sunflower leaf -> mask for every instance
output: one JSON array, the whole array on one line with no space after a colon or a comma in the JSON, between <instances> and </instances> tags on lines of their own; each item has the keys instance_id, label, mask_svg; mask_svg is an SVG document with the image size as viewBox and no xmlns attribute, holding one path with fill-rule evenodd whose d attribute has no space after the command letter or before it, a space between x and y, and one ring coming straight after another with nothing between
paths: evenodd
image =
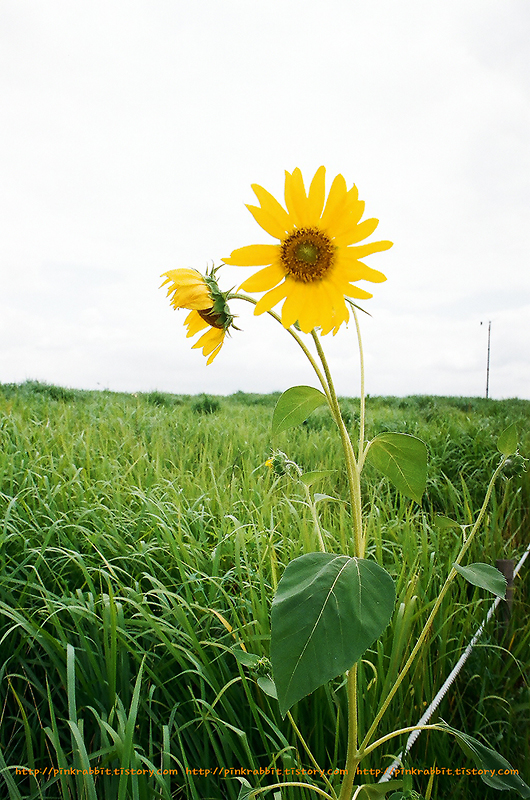
<instances>
[{"instance_id":1,"label":"sunflower leaf","mask_svg":"<svg viewBox=\"0 0 530 800\"><path fill-rule=\"evenodd\" d=\"M466 579L470 583L475 586L486 589L501 599L505 599L506 594L507 582L503 574L497 569L490 565L482 563L474 563L464 567L453 563L454 569Z\"/></svg>"},{"instance_id":2,"label":"sunflower leaf","mask_svg":"<svg viewBox=\"0 0 530 800\"><path fill-rule=\"evenodd\" d=\"M394 607L395 591L393 580L385 570L373 561L325 553L310 553L299 557L289 563L279 583L272 607L271 620L271 657L274 681L282 716L299 700L350 668L387 627Z\"/></svg>"},{"instance_id":3,"label":"sunflower leaf","mask_svg":"<svg viewBox=\"0 0 530 800\"><path fill-rule=\"evenodd\" d=\"M442 722L437 725L438 729L454 735L463 751L475 762L480 776L484 783L500 791L511 790L518 792L521 797L530 799L530 787L522 780L517 771L513 769L508 761L495 751L473 737L449 726Z\"/></svg>"},{"instance_id":4,"label":"sunflower leaf","mask_svg":"<svg viewBox=\"0 0 530 800\"><path fill-rule=\"evenodd\" d=\"M422 496L425 490L427 473L427 450L423 441L411 435L399 433L384 433L377 436L371 441L367 454L367 459L394 484L397 489L407 497L421 503Z\"/></svg>"},{"instance_id":5,"label":"sunflower leaf","mask_svg":"<svg viewBox=\"0 0 530 800\"><path fill-rule=\"evenodd\" d=\"M272 435L274 436L282 432L303 422L316 408L327 403L326 396L321 392L313 387L305 386L297 386L286 390L279 398L273 413L272 428Z\"/></svg>"},{"instance_id":6,"label":"sunflower leaf","mask_svg":"<svg viewBox=\"0 0 530 800\"><path fill-rule=\"evenodd\" d=\"M319 470L317 471L313 471L307 472L300 476L300 480L308 487L312 485L316 481L333 474L336 473L336 470Z\"/></svg>"},{"instance_id":7,"label":"sunflower leaf","mask_svg":"<svg viewBox=\"0 0 530 800\"><path fill-rule=\"evenodd\" d=\"M516 424L513 423L501 433L497 441L497 448L503 455L508 456L516 452L518 444L518 437Z\"/></svg>"}]
</instances>

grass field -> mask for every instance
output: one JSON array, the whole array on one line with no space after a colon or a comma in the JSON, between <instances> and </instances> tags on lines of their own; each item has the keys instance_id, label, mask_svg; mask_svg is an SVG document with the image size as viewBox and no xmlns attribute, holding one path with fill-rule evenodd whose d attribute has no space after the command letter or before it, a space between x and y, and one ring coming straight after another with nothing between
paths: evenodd
<instances>
[{"instance_id":1,"label":"grass field","mask_svg":"<svg viewBox=\"0 0 530 800\"><path fill-rule=\"evenodd\" d=\"M0 791L11 800L151 799L156 798L237 799L241 786L235 770L256 770L247 779L254 787L271 781L266 770L308 769L312 766L290 720L281 718L276 701L267 694L270 603L286 563L315 546L312 519L299 484L287 477L276 477L265 464L274 445L307 470L335 470L316 490L340 499L347 494L339 437L326 411L316 411L305 424L271 441L270 424L276 397L238 393L226 398L77 391L30 382L0 386L0 604L1 620ZM530 452L530 401L429 397L368 398L367 437L386 430L411 433L425 440L429 453L429 479L422 506L403 499L379 474L366 469L368 518L374 542L370 553L397 581L395 623L364 657L360 670L361 730L365 730L422 626L460 546L460 527L443 527L435 516L441 513L464 525L474 519L497 461L496 436L513 421L519 424L522 456ZM487 741L530 781L530 624L528 561L516 582L513 616L507 629L494 619L434 717ZM379 733L416 723L487 612L493 596L457 581L433 625L427 650L395 697ZM529 542L530 475L513 463L498 482L483 526L468 560L495 564L495 559L520 557ZM346 741L345 687L341 678L295 705L292 716L319 765L326 770L344 766ZM473 768L451 737L423 733L411 752L412 767ZM338 499L318 503L328 550L347 553L351 551L351 523L347 504ZM435 777L431 797L498 797L472 774ZM374 769L385 768L404 743L394 739L387 750L362 765ZM358 418L355 400L341 400L344 416L352 431ZM302 789L282 790L282 800L317 797ZM421 774L413 787L424 793L429 779Z\"/></svg>"}]
</instances>

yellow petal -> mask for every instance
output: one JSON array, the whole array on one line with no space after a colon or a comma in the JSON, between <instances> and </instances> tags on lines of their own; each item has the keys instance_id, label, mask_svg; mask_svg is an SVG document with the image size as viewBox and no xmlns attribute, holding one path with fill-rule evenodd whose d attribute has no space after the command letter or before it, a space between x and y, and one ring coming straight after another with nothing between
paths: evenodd
<instances>
[{"instance_id":1,"label":"yellow petal","mask_svg":"<svg viewBox=\"0 0 530 800\"><path fill-rule=\"evenodd\" d=\"M287 232L291 231L295 225L288 213L272 195L262 187L254 183L252 187L262 208Z\"/></svg>"},{"instance_id":2,"label":"yellow petal","mask_svg":"<svg viewBox=\"0 0 530 800\"><path fill-rule=\"evenodd\" d=\"M222 261L228 265L245 266L259 266L271 264L276 261L279 255L279 245L251 245L234 250L231 254L229 258L223 258Z\"/></svg>"},{"instance_id":3,"label":"yellow petal","mask_svg":"<svg viewBox=\"0 0 530 800\"><path fill-rule=\"evenodd\" d=\"M223 342L225 333L223 329L219 329L211 327L206 333L202 335L192 347L192 349L198 348L202 348L203 355L208 355Z\"/></svg>"},{"instance_id":4,"label":"yellow petal","mask_svg":"<svg viewBox=\"0 0 530 800\"><path fill-rule=\"evenodd\" d=\"M246 207L251 213L258 224L268 233L272 236L281 240L285 237L286 231L284 227L278 222L275 217L270 214L265 210L259 207L248 205Z\"/></svg>"},{"instance_id":5,"label":"yellow petal","mask_svg":"<svg viewBox=\"0 0 530 800\"><path fill-rule=\"evenodd\" d=\"M185 319L184 324L189 328L186 334L186 338L193 336L201 330L210 326L196 311L192 311Z\"/></svg>"},{"instance_id":6,"label":"yellow petal","mask_svg":"<svg viewBox=\"0 0 530 800\"><path fill-rule=\"evenodd\" d=\"M302 312L304 303L304 288L305 284L292 280L288 284L288 292L284 303L282 307L282 312L281 316L282 324L287 328L294 324L299 318Z\"/></svg>"},{"instance_id":7,"label":"yellow petal","mask_svg":"<svg viewBox=\"0 0 530 800\"><path fill-rule=\"evenodd\" d=\"M218 354L222 348L223 342L221 342L212 352L208 358L206 362L207 366L211 364L214 359Z\"/></svg>"},{"instance_id":8,"label":"yellow petal","mask_svg":"<svg viewBox=\"0 0 530 800\"><path fill-rule=\"evenodd\" d=\"M162 286L171 281L172 281L176 284L191 283L204 283L203 276L196 270L188 268L177 268L179 269L170 270L162 274L161 277L167 276L165 281L163 282Z\"/></svg>"},{"instance_id":9,"label":"yellow petal","mask_svg":"<svg viewBox=\"0 0 530 800\"><path fill-rule=\"evenodd\" d=\"M347 199L345 203L335 214L332 221L328 227L332 236L338 238L355 230L364 212L365 204L363 201L350 201Z\"/></svg>"},{"instance_id":10,"label":"yellow petal","mask_svg":"<svg viewBox=\"0 0 530 800\"><path fill-rule=\"evenodd\" d=\"M361 280L367 280L371 282L378 283L386 281L386 276L381 272L371 268L362 262L357 260L353 260L348 264L343 258L341 262L343 266L343 276L350 282L355 282Z\"/></svg>"},{"instance_id":11,"label":"yellow petal","mask_svg":"<svg viewBox=\"0 0 530 800\"><path fill-rule=\"evenodd\" d=\"M323 317L320 324L322 329L320 334L325 335L333 329L337 332L341 324L348 321L349 317L348 310L345 303L343 294L332 281L328 280L322 281L322 288L327 294L330 311L329 316Z\"/></svg>"},{"instance_id":12,"label":"yellow petal","mask_svg":"<svg viewBox=\"0 0 530 800\"><path fill-rule=\"evenodd\" d=\"M295 221L297 226L300 227L310 224L309 219L308 201L306 195L301 172L297 167L292 174L286 172L285 191L285 197L286 205L290 215Z\"/></svg>"},{"instance_id":13,"label":"yellow petal","mask_svg":"<svg viewBox=\"0 0 530 800\"><path fill-rule=\"evenodd\" d=\"M259 271L243 282L240 287L243 291L256 292L266 291L272 288L284 278L285 272L279 264L274 264Z\"/></svg>"},{"instance_id":14,"label":"yellow petal","mask_svg":"<svg viewBox=\"0 0 530 800\"><path fill-rule=\"evenodd\" d=\"M390 249L393 245L393 243L389 241L380 241L346 248L342 253L352 256L356 259L363 258L376 252L384 251Z\"/></svg>"},{"instance_id":15,"label":"yellow petal","mask_svg":"<svg viewBox=\"0 0 530 800\"><path fill-rule=\"evenodd\" d=\"M342 205L346 198L347 194L346 182L343 176L339 174L334 178L329 192L328 197L321 220L321 225L324 227L328 227L330 222L338 207Z\"/></svg>"},{"instance_id":16,"label":"yellow petal","mask_svg":"<svg viewBox=\"0 0 530 800\"><path fill-rule=\"evenodd\" d=\"M284 282L266 293L258 302L255 307L254 314L258 315L271 310L277 303L284 299L288 290L288 286L287 282Z\"/></svg>"},{"instance_id":17,"label":"yellow petal","mask_svg":"<svg viewBox=\"0 0 530 800\"><path fill-rule=\"evenodd\" d=\"M170 301L174 308L183 308L201 310L212 308L213 304L212 298L206 286L199 287L195 286L189 287L180 287L174 291L173 297ZM168 296L172 293L169 291Z\"/></svg>"},{"instance_id":18,"label":"yellow petal","mask_svg":"<svg viewBox=\"0 0 530 800\"><path fill-rule=\"evenodd\" d=\"M332 319L333 309L333 304L330 296L327 290L327 282L324 280L307 285L304 294L304 307L299 322L301 329L307 333L317 326L324 327L330 325Z\"/></svg>"},{"instance_id":19,"label":"yellow petal","mask_svg":"<svg viewBox=\"0 0 530 800\"><path fill-rule=\"evenodd\" d=\"M351 228L348 232L341 235L334 234L334 243L336 246L343 247L354 244L370 236L375 230L379 222L376 218L372 218L364 221Z\"/></svg>"},{"instance_id":20,"label":"yellow petal","mask_svg":"<svg viewBox=\"0 0 530 800\"><path fill-rule=\"evenodd\" d=\"M347 290L343 293L349 297L354 297L360 299L368 299L373 297L372 294L356 286L349 284Z\"/></svg>"},{"instance_id":21,"label":"yellow petal","mask_svg":"<svg viewBox=\"0 0 530 800\"><path fill-rule=\"evenodd\" d=\"M317 171L311 183L308 195L308 204L309 224L314 225L318 223L322 214L325 198L325 167L321 166Z\"/></svg>"}]
</instances>

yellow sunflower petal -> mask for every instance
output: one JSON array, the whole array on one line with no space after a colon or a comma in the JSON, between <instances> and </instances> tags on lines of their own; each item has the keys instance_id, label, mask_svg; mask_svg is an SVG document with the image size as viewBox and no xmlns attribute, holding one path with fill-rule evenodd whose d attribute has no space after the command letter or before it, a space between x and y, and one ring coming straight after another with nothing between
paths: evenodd
<instances>
[{"instance_id":1,"label":"yellow sunflower petal","mask_svg":"<svg viewBox=\"0 0 530 800\"><path fill-rule=\"evenodd\" d=\"M192 311L185 319L184 323L188 328L186 335L187 338L193 336L201 330L210 326L196 311Z\"/></svg>"},{"instance_id":2,"label":"yellow sunflower petal","mask_svg":"<svg viewBox=\"0 0 530 800\"><path fill-rule=\"evenodd\" d=\"M327 292L330 301L331 309L331 314L329 320L326 320L326 324L321 325L321 331L322 335L326 335L333 329L335 334L343 323L348 321L349 317L349 313L344 298L344 294L342 290L338 288L337 284L331 280L327 280L322 282Z\"/></svg>"},{"instance_id":3,"label":"yellow sunflower petal","mask_svg":"<svg viewBox=\"0 0 530 800\"><path fill-rule=\"evenodd\" d=\"M314 297L313 307L314 309L311 318L307 319L306 326L311 326L310 330L318 326L326 328L332 324L334 313L334 300L329 288L328 282L322 281L315 285L316 291Z\"/></svg>"},{"instance_id":4,"label":"yellow sunflower petal","mask_svg":"<svg viewBox=\"0 0 530 800\"><path fill-rule=\"evenodd\" d=\"M213 300L207 287L188 286L190 287L180 287L176 289L170 302L174 308L183 308L201 310L210 309L213 305ZM168 296L172 293L169 291Z\"/></svg>"},{"instance_id":5,"label":"yellow sunflower petal","mask_svg":"<svg viewBox=\"0 0 530 800\"><path fill-rule=\"evenodd\" d=\"M304 302L306 298L304 293L305 283L290 280L289 283L289 292L282 307L281 319L284 327L288 328L296 322L303 313Z\"/></svg>"},{"instance_id":6,"label":"yellow sunflower petal","mask_svg":"<svg viewBox=\"0 0 530 800\"><path fill-rule=\"evenodd\" d=\"M363 258L376 252L384 251L390 249L393 245L393 243L389 241L377 241L379 242L368 243L368 244L349 247L342 252L348 256L352 256L356 259Z\"/></svg>"},{"instance_id":7,"label":"yellow sunflower petal","mask_svg":"<svg viewBox=\"0 0 530 800\"><path fill-rule=\"evenodd\" d=\"M225 264L238 266L260 266L272 264L278 259L280 245L251 245L234 250L231 254L229 258L222 258Z\"/></svg>"},{"instance_id":8,"label":"yellow sunflower petal","mask_svg":"<svg viewBox=\"0 0 530 800\"><path fill-rule=\"evenodd\" d=\"M257 303L254 312L255 316L271 310L275 305L285 298L290 286L287 281L286 281L267 292Z\"/></svg>"},{"instance_id":9,"label":"yellow sunflower petal","mask_svg":"<svg viewBox=\"0 0 530 800\"><path fill-rule=\"evenodd\" d=\"M211 364L214 359L218 354L223 346L223 342L220 342L217 346L212 352L209 356L206 362L207 366Z\"/></svg>"},{"instance_id":10,"label":"yellow sunflower petal","mask_svg":"<svg viewBox=\"0 0 530 800\"><path fill-rule=\"evenodd\" d=\"M223 329L220 329L211 327L206 333L202 335L192 347L192 349L198 348L202 348L203 355L208 355L223 342L225 333Z\"/></svg>"},{"instance_id":11,"label":"yellow sunflower petal","mask_svg":"<svg viewBox=\"0 0 530 800\"><path fill-rule=\"evenodd\" d=\"M350 202L347 200L343 207L338 210L332 221L333 236L338 238L348 233L356 228L364 212L365 206L364 201L356 201Z\"/></svg>"},{"instance_id":12,"label":"yellow sunflower petal","mask_svg":"<svg viewBox=\"0 0 530 800\"><path fill-rule=\"evenodd\" d=\"M272 195L262 187L253 183L252 188L255 193L262 208L266 212L287 232L293 229L295 224L288 213Z\"/></svg>"},{"instance_id":13,"label":"yellow sunflower petal","mask_svg":"<svg viewBox=\"0 0 530 800\"><path fill-rule=\"evenodd\" d=\"M316 225L319 221L323 210L325 198L325 167L321 166L317 171L311 183L308 195L308 202L309 224Z\"/></svg>"},{"instance_id":14,"label":"yellow sunflower petal","mask_svg":"<svg viewBox=\"0 0 530 800\"><path fill-rule=\"evenodd\" d=\"M342 262L343 266L342 273L348 282L355 282L361 280L367 280L371 282L379 283L386 281L386 276L381 272L369 267L361 261L355 260L348 261L342 256Z\"/></svg>"},{"instance_id":15,"label":"yellow sunflower petal","mask_svg":"<svg viewBox=\"0 0 530 800\"><path fill-rule=\"evenodd\" d=\"M260 207L250 205L246 205L247 208L253 216L257 223L268 233L272 236L278 239L284 239L287 230L278 222L276 218L267 211Z\"/></svg>"},{"instance_id":16,"label":"yellow sunflower petal","mask_svg":"<svg viewBox=\"0 0 530 800\"><path fill-rule=\"evenodd\" d=\"M358 299L368 299L374 296L372 294L356 286L349 284L344 294L349 297L354 297Z\"/></svg>"},{"instance_id":17,"label":"yellow sunflower petal","mask_svg":"<svg viewBox=\"0 0 530 800\"><path fill-rule=\"evenodd\" d=\"M347 232L341 235L334 234L334 244L339 247L345 247L356 243L370 236L374 232L380 220L374 218L370 218L360 223Z\"/></svg>"},{"instance_id":18,"label":"yellow sunflower petal","mask_svg":"<svg viewBox=\"0 0 530 800\"><path fill-rule=\"evenodd\" d=\"M333 330L333 336L337 333L343 323L347 323L349 319L349 313L343 298L342 296L340 307L334 308L329 323L325 326L321 326L321 335L326 335Z\"/></svg>"},{"instance_id":19,"label":"yellow sunflower petal","mask_svg":"<svg viewBox=\"0 0 530 800\"><path fill-rule=\"evenodd\" d=\"M300 327L303 332L308 333L316 326L315 318L319 320L323 318L323 309L321 305L322 301L320 289L320 284L314 283L313 285L303 284L301 288L303 290L299 293L298 310L298 322Z\"/></svg>"},{"instance_id":20,"label":"yellow sunflower petal","mask_svg":"<svg viewBox=\"0 0 530 800\"><path fill-rule=\"evenodd\" d=\"M256 292L266 291L272 288L282 280L285 276L285 272L278 262L259 271L244 281L240 287L243 291Z\"/></svg>"},{"instance_id":21,"label":"yellow sunflower petal","mask_svg":"<svg viewBox=\"0 0 530 800\"><path fill-rule=\"evenodd\" d=\"M161 277L166 277L166 279L161 286L165 285L167 283L172 281L176 284L204 282L203 277L198 271L190 268L177 268L179 269L170 270L162 274Z\"/></svg>"},{"instance_id":22,"label":"yellow sunflower petal","mask_svg":"<svg viewBox=\"0 0 530 800\"><path fill-rule=\"evenodd\" d=\"M322 215L321 222L322 227L326 228L329 224L337 210L342 204L345 201L347 194L346 182L343 176L339 174L334 179L330 188L327 201Z\"/></svg>"},{"instance_id":23,"label":"yellow sunflower petal","mask_svg":"<svg viewBox=\"0 0 530 800\"><path fill-rule=\"evenodd\" d=\"M296 168L291 175L286 172L285 189L285 199L287 208L290 214L296 221L298 227L310 224L308 202L300 169Z\"/></svg>"},{"instance_id":24,"label":"yellow sunflower petal","mask_svg":"<svg viewBox=\"0 0 530 800\"><path fill-rule=\"evenodd\" d=\"M337 291L335 285L328 281L325 284L326 291L328 295L331 309L329 324L335 326L340 318L339 325L348 320L349 316L344 299L343 293ZM329 326L325 326L327 330Z\"/></svg>"}]
</instances>

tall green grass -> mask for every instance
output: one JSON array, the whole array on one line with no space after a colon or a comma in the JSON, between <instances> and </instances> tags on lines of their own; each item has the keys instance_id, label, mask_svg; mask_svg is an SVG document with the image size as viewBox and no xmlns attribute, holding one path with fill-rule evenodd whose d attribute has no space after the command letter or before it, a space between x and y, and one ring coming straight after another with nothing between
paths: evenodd
<instances>
[{"instance_id":1,"label":"tall green grass","mask_svg":"<svg viewBox=\"0 0 530 800\"><path fill-rule=\"evenodd\" d=\"M270 602L285 565L315 544L311 518L300 487L287 477L277 479L264 464L271 451L270 423L276 397L238 393L229 398L179 397L158 392L138 396L83 392L31 383L0 387L0 646L0 778L10 800L100 798L237 798L241 785L233 771L312 767L289 719L283 720L267 689ZM520 423L523 454L529 451L528 402L448 398L370 398L367 436L391 429L423 437L430 451L429 483L422 507L404 500L375 473L367 473L366 493L373 544L370 554L392 574L398 587L394 624L364 657L359 678L364 703L360 725L366 731L385 690L397 675L458 551L460 529L439 527L437 513L468 525L480 505L495 462L495 438L512 420ZM454 726L486 739L529 779L529 648L528 569L518 578L512 625L506 633L493 622L436 714ZM492 598L462 582L453 588L433 626L428 649L396 695L380 732L416 723L486 613ZM319 502L328 549L349 552L351 532L340 443L328 415L315 411L306 424L273 442L306 470L334 469L333 476L316 489L340 499ZM528 541L529 476L515 467L497 485L484 527L468 560L491 562L521 554ZM319 764L326 769L343 767L346 741L346 696L341 678L297 704L292 716ZM451 738L423 734L412 750L414 766L470 767ZM432 797L477 795L495 797L475 777L447 777L435 781ZM374 754L366 767L385 768L404 743L394 739L389 751ZM354 400L342 399L343 414L354 431L357 418ZM306 791L283 790L282 799L315 797ZM246 776L253 785L270 783L270 777Z\"/></svg>"}]
</instances>

